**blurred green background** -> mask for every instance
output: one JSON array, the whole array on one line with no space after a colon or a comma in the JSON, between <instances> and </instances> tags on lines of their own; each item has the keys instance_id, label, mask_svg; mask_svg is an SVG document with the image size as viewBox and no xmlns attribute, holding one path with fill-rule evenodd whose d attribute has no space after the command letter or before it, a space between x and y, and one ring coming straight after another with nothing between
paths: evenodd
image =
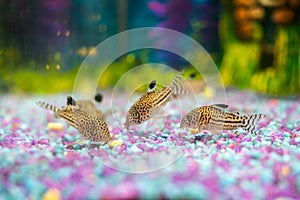
<instances>
[{"instance_id":1,"label":"blurred green background","mask_svg":"<svg viewBox=\"0 0 300 200\"><path fill-rule=\"evenodd\" d=\"M133 0L45 0L41 1L33 0L0 1L0 92L49 93L72 91L74 79L81 63L88 54L93 53L93 48L108 37L129 29L141 27L156 26L168 28L187 34L198 42L207 50L214 60L221 73L226 86L247 89L270 95L287 95L300 94L300 0L141 0L137 1ZM128 53L112 63L99 83L99 88L110 88L116 83L120 76L133 67L150 62L162 63L180 70L192 71L192 66L171 53L154 50L141 50ZM149 72L151 76L159 76L158 70L153 69Z\"/></svg>"}]
</instances>

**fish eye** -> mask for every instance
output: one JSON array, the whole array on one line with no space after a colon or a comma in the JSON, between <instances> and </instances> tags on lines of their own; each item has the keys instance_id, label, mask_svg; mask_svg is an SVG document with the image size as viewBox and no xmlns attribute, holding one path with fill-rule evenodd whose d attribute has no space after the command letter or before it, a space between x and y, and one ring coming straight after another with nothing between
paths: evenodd
<instances>
[{"instance_id":1,"label":"fish eye","mask_svg":"<svg viewBox=\"0 0 300 200\"><path fill-rule=\"evenodd\" d=\"M136 119L140 116L139 115L137 112L133 112L132 115L133 118Z\"/></svg>"},{"instance_id":2,"label":"fish eye","mask_svg":"<svg viewBox=\"0 0 300 200\"><path fill-rule=\"evenodd\" d=\"M192 120L192 116L188 115L187 114L186 119L187 121L191 121Z\"/></svg>"}]
</instances>

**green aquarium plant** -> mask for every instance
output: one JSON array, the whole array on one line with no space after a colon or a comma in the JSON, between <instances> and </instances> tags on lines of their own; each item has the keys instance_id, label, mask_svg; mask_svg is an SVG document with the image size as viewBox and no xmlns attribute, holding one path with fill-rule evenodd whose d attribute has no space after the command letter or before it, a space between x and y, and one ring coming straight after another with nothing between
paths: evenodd
<instances>
[{"instance_id":1,"label":"green aquarium plant","mask_svg":"<svg viewBox=\"0 0 300 200\"><path fill-rule=\"evenodd\" d=\"M242 88L250 88L265 94L277 95L300 94L300 31L299 12L300 4L297 4L293 1L289 2L289 6L277 5L275 1L264 1L265 4L258 5L253 1L245 1L237 0L224 3L224 9L220 19L220 35L224 52L221 67L221 72L224 82L228 86L236 86Z\"/></svg>"}]
</instances>

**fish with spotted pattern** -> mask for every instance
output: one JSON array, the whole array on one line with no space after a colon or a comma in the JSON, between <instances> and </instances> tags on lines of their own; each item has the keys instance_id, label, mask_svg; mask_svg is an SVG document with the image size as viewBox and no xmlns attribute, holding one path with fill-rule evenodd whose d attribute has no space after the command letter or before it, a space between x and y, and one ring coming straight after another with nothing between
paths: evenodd
<instances>
[{"instance_id":1,"label":"fish with spotted pattern","mask_svg":"<svg viewBox=\"0 0 300 200\"><path fill-rule=\"evenodd\" d=\"M101 143L105 144L112 140L107 125L102 118L99 117L95 114L90 113L78 106L79 104L75 106L73 105L68 105L65 107L59 108L55 106L48 103L41 101L37 101L37 105L45 109L53 111L57 116L66 120L68 124L72 126L77 129L81 140L71 145L80 144L88 140L92 142Z\"/></svg>"},{"instance_id":2,"label":"fish with spotted pattern","mask_svg":"<svg viewBox=\"0 0 300 200\"><path fill-rule=\"evenodd\" d=\"M131 107L127 113L125 125L127 130L132 125L137 125L142 123L152 118L154 114L158 112L162 108L173 98L177 98L178 97L186 94L188 92L184 88L181 83L183 78L183 72L179 72L170 84L161 88L159 91L157 88L156 81L154 80L149 84L147 92L144 93Z\"/></svg>"}]
</instances>

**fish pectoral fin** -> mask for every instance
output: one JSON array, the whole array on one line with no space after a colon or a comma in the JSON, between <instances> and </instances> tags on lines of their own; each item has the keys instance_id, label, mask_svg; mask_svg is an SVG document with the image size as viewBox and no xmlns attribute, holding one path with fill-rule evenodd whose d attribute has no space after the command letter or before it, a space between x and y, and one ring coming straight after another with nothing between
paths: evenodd
<instances>
[{"instance_id":1,"label":"fish pectoral fin","mask_svg":"<svg viewBox=\"0 0 300 200\"><path fill-rule=\"evenodd\" d=\"M164 114L151 116L150 120L151 119L159 119L164 118L170 116L170 114L166 114L168 113Z\"/></svg>"},{"instance_id":2,"label":"fish pectoral fin","mask_svg":"<svg viewBox=\"0 0 300 200\"><path fill-rule=\"evenodd\" d=\"M202 126L202 129L210 131L213 135L220 135L222 132L222 130L208 123L208 124Z\"/></svg>"},{"instance_id":3,"label":"fish pectoral fin","mask_svg":"<svg viewBox=\"0 0 300 200\"><path fill-rule=\"evenodd\" d=\"M78 140L80 141L74 142L65 146L67 148L68 148L74 145L80 145L86 142L86 140L82 139Z\"/></svg>"},{"instance_id":4,"label":"fish pectoral fin","mask_svg":"<svg viewBox=\"0 0 300 200\"><path fill-rule=\"evenodd\" d=\"M215 129L211 129L210 131L213 135L217 135L220 136L222 132L222 130Z\"/></svg>"},{"instance_id":5,"label":"fish pectoral fin","mask_svg":"<svg viewBox=\"0 0 300 200\"><path fill-rule=\"evenodd\" d=\"M169 116L171 114L166 113L162 108L157 108L159 109L154 109L151 111L149 112L151 113L150 118L153 118L157 119Z\"/></svg>"}]
</instances>

